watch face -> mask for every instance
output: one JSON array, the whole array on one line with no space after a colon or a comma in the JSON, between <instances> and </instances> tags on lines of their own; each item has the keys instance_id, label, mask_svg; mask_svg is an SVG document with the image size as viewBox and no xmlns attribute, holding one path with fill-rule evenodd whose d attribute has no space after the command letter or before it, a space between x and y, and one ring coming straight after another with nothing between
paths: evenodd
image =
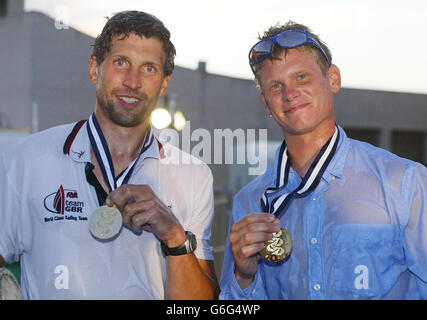
<instances>
[{"instance_id":1,"label":"watch face","mask_svg":"<svg viewBox=\"0 0 427 320\"><path fill-rule=\"evenodd\" d=\"M163 251L165 255L165 256L172 255L174 256L186 254L194 252L197 246L197 243L195 235L189 231L186 231L187 241L186 239L185 243L177 247L173 248L168 248L162 241L161 246Z\"/></svg>"},{"instance_id":2,"label":"watch face","mask_svg":"<svg viewBox=\"0 0 427 320\"><path fill-rule=\"evenodd\" d=\"M189 241L189 248L188 253L194 252L197 247L197 242L196 238L194 234L188 231L187 233L187 237Z\"/></svg>"}]
</instances>

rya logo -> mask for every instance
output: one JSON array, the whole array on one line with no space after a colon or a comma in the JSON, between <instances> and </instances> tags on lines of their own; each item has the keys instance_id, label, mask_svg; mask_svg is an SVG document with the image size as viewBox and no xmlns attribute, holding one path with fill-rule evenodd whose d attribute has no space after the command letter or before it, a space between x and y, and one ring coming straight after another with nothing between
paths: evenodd
<instances>
[{"instance_id":1,"label":"rya logo","mask_svg":"<svg viewBox=\"0 0 427 320\"><path fill-rule=\"evenodd\" d=\"M44 202L44 208L50 212L63 215L65 211L66 212L81 213L84 206L84 203L81 201L77 201L78 197L78 194L76 190L64 189L62 184L57 191L52 193L45 197Z\"/></svg>"},{"instance_id":2,"label":"rya logo","mask_svg":"<svg viewBox=\"0 0 427 320\"><path fill-rule=\"evenodd\" d=\"M73 152L78 158L79 159L84 155L85 151L81 150L80 152L76 152L72 150L70 151Z\"/></svg>"}]
</instances>

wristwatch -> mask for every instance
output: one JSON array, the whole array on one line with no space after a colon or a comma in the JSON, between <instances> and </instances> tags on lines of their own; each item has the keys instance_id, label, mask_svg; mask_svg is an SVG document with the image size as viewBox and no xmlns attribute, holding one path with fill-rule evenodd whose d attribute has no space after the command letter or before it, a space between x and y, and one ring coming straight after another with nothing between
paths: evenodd
<instances>
[{"instance_id":1,"label":"wristwatch","mask_svg":"<svg viewBox=\"0 0 427 320\"><path fill-rule=\"evenodd\" d=\"M161 247L163 252L165 256L177 256L186 254L194 252L197 246L197 243L195 235L191 232L189 231L185 231L187 238L187 240L181 245L176 247L170 248L165 245L164 242L161 242Z\"/></svg>"}]
</instances>

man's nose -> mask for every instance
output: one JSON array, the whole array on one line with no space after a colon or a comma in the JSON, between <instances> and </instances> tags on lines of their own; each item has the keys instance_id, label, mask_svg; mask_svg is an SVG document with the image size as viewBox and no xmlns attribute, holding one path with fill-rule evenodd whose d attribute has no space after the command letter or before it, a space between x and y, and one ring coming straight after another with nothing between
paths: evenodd
<instances>
[{"instance_id":1,"label":"man's nose","mask_svg":"<svg viewBox=\"0 0 427 320\"><path fill-rule=\"evenodd\" d=\"M293 85L286 85L285 87L284 94L283 92L285 100L289 101L293 101L299 94L299 92L295 86Z\"/></svg>"},{"instance_id":2,"label":"man's nose","mask_svg":"<svg viewBox=\"0 0 427 320\"><path fill-rule=\"evenodd\" d=\"M126 73L126 74L125 78L122 84L132 90L135 90L140 88L141 86L141 82L140 75L138 71L139 70L131 69Z\"/></svg>"}]
</instances>

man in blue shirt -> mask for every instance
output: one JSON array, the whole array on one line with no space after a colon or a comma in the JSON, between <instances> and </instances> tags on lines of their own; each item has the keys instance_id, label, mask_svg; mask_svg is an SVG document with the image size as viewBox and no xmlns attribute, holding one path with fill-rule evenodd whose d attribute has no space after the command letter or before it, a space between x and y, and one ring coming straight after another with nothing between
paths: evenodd
<instances>
[{"instance_id":1,"label":"man in blue shirt","mask_svg":"<svg viewBox=\"0 0 427 320\"><path fill-rule=\"evenodd\" d=\"M225 299L422 299L427 297L427 234L424 230L427 224L426 200L427 171L424 165L402 158L366 143L350 139L335 122L333 97L341 88L340 70L332 63L330 50L305 26L289 22L271 27L250 51L250 64L255 76L267 114L273 117L283 131L284 141L277 151L274 165L246 186L235 196L229 238L227 242L222 273L220 298Z\"/></svg>"}]
</instances>

